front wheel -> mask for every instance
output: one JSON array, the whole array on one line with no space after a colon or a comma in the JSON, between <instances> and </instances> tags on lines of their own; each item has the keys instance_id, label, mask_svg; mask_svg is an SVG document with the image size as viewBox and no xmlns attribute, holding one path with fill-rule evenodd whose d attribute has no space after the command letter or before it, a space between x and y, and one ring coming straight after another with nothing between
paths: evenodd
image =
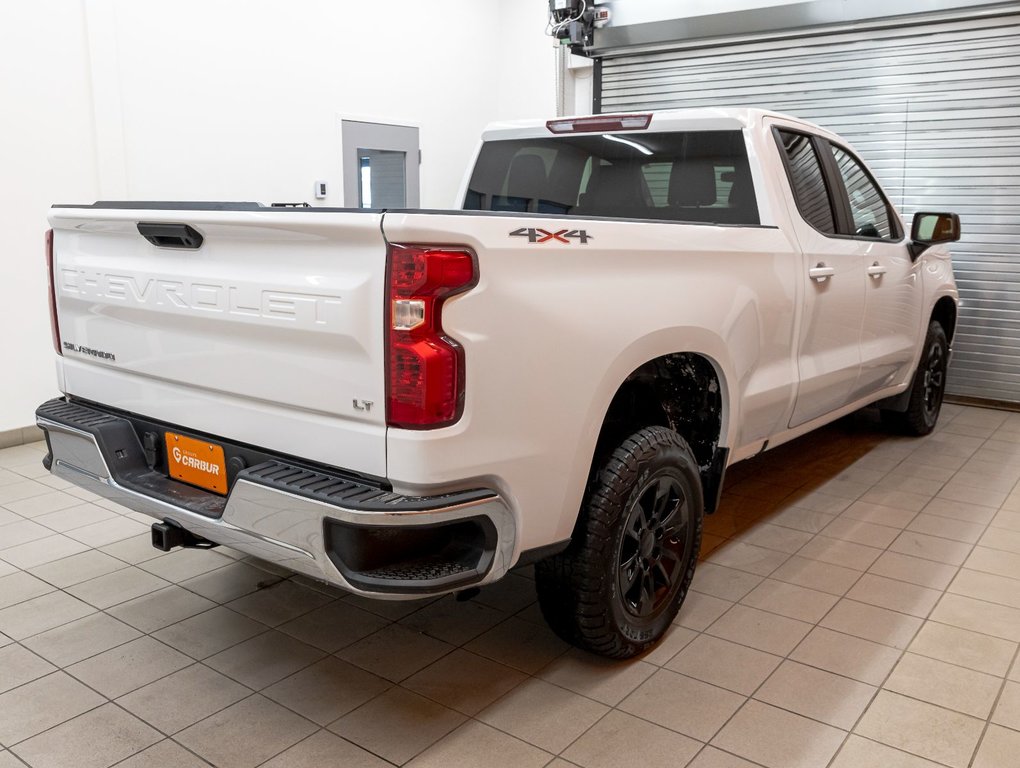
<instances>
[{"instance_id":1,"label":"front wheel","mask_svg":"<svg viewBox=\"0 0 1020 768\"><path fill-rule=\"evenodd\" d=\"M906 411L902 412L883 411L883 418L905 434L920 436L926 435L932 432L937 422L945 392L949 352L947 336L941 324L933 320L929 325L920 360L911 384L910 397Z\"/></svg>"},{"instance_id":2,"label":"front wheel","mask_svg":"<svg viewBox=\"0 0 1020 768\"><path fill-rule=\"evenodd\" d=\"M618 658L631 657L649 648L666 632L678 612L694 574L700 542L704 507L698 465L682 436L664 427L649 427L627 438L610 456L589 486L570 546L560 554L536 564L536 582L541 610L550 626L567 641L598 654Z\"/></svg>"}]
</instances>

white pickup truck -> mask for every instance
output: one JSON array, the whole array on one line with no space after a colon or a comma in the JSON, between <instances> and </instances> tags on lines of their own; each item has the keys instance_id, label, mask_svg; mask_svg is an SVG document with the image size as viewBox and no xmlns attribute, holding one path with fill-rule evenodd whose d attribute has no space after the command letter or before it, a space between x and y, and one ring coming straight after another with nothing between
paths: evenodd
<instances>
[{"instance_id":1,"label":"white pickup truck","mask_svg":"<svg viewBox=\"0 0 1020 768\"><path fill-rule=\"evenodd\" d=\"M910 236L871 174L844 141L821 128L783 115L752 109L705 109L502 124L487 129L462 193L463 210L367 210L269 207L251 203L102 203L53 207L48 252L60 398L38 408L52 473L157 519L152 538L159 548L224 544L363 595L392 599L463 591L495 581L516 565L534 562L542 612L560 636L595 652L619 658L639 653L665 633L683 601L697 561L703 515L716 507L726 467L875 402L903 430L921 435L933 429L941 406L958 299L946 244L960 237L954 214L918 213Z\"/></svg>"}]
</instances>

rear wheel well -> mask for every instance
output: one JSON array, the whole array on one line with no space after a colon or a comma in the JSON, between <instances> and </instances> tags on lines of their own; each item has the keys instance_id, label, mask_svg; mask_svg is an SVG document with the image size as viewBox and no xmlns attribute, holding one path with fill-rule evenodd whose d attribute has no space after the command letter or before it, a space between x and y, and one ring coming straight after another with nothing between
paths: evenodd
<instances>
[{"instance_id":1,"label":"rear wheel well","mask_svg":"<svg viewBox=\"0 0 1020 768\"><path fill-rule=\"evenodd\" d=\"M649 361L629 375L618 390L609 407L597 441L592 471L596 472L610 453L626 438L641 429L652 426L664 426L676 431L686 440L700 468L707 512L714 510L725 464L726 453L719 448L722 426L723 407L721 382L714 366L706 357L693 353L673 353Z\"/></svg>"},{"instance_id":2,"label":"rear wheel well","mask_svg":"<svg viewBox=\"0 0 1020 768\"><path fill-rule=\"evenodd\" d=\"M932 313L932 320L939 322L946 334L948 340L951 345L953 339L957 318L957 306L955 301L948 296L944 296L937 301Z\"/></svg>"}]
</instances>

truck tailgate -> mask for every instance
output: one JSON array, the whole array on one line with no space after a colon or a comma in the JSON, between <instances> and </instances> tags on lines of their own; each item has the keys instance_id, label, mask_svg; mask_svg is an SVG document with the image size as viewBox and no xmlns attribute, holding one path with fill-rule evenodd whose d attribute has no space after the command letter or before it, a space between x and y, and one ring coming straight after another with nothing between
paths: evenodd
<instances>
[{"instance_id":1,"label":"truck tailgate","mask_svg":"<svg viewBox=\"0 0 1020 768\"><path fill-rule=\"evenodd\" d=\"M376 476L386 475L383 330L386 256L380 213L257 209L239 210L54 208L49 219L54 231L54 279L63 356L60 363L65 393L194 430ZM200 247L180 247L172 238L155 245L140 234L139 223L188 225L203 237Z\"/></svg>"}]
</instances>

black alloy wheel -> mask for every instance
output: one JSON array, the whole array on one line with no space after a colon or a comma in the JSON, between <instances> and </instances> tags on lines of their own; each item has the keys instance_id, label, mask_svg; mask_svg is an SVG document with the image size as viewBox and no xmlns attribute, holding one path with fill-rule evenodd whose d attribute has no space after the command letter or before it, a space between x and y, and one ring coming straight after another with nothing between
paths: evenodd
<instances>
[{"instance_id":1,"label":"black alloy wheel","mask_svg":"<svg viewBox=\"0 0 1020 768\"><path fill-rule=\"evenodd\" d=\"M923 398L926 421L930 421L934 425L939 413L944 395L947 363L944 345L936 338L929 338L927 357L924 368L923 385L924 391Z\"/></svg>"},{"instance_id":2,"label":"black alloy wheel","mask_svg":"<svg viewBox=\"0 0 1020 768\"><path fill-rule=\"evenodd\" d=\"M667 427L655 426L636 431L606 457L591 478L568 549L536 564L536 584L541 611L552 629L565 640L594 653L615 658L628 658L647 650L666 633L681 606L694 574L700 544L704 507L699 466L686 440Z\"/></svg>"},{"instance_id":3,"label":"black alloy wheel","mask_svg":"<svg viewBox=\"0 0 1020 768\"><path fill-rule=\"evenodd\" d=\"M911 383L909 400L905 411L882 410L882 417L885 422L897 430L909 435L922 436L931 433L936 426L945 394L949 356L949 348L947 336L941 324L933 319L928 328L920 360Z\"/></svg>"},{"instance_id":4,"label":"black alloy wheel","mask_svg":"<svg viewBox=\"0 0 1020 768\"><path fill-rule=\"evenodd\" d=\"M617 572L618 586L625 607L633 616L646 620L662 609L672 598L681 581L691 555L687 533L689 525L689 506L680 480L674 471L664 469L647 481L643 489L638 492L631 507L621 543Z\"/></svg>"}]
</instances>

